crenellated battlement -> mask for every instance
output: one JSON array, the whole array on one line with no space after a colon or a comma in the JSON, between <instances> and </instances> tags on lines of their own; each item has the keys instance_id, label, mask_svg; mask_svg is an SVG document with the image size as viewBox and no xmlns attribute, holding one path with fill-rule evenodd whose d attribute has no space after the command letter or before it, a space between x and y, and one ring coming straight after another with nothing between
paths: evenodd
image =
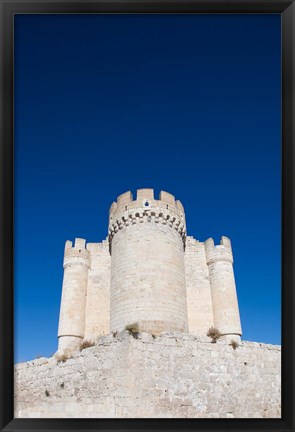
<instances>
[{"instance_id":1,"label":"crenellated battlement","mask_svg":"<svg viewBox=\"0 0 295 432\"><path fill-rule=\"evenodd\" d=\"M135 224L140 223L148 222L161 223L165 225L168 225L174 229L179 232L185 244L186 232L185 223L176 216L178 215L171 215L171 213L161 209L153 208L148 210L142 209L136 209L127 211L114 220L110 221L109 228L109 242L111 243L112 239L116 233L124 227Z\"/></svg>"},{"instance_id":2,"label":"crenellated battlement","mask_svg":"<svg viewBox=\"0 0 295 432\"><path fill-rule=\"evenodd\" d=\"M233 263L233 257L231 243L230 239L224 236L222 236L219 245L215 245L214 242L213 238L209 238L209 239L205 241L205 245L207 262L208 265L218 261L226 261L232 263Z\"/></svg>"},{"instance_id":3,"label":"crenellated battlement","mask_svg":"<svg viewBox=\"0 0 295 432\"><path fill-rule=\"evenodd\" d=\"M74 265L79 265L84 267L88 269L90 266L90 252L86 248L86 239L76 238L75 240L74 247L72 242L68 240L65 244L64 261L63 265L64 269L70 267Z\"/></svg>"},{"instance_id":4,"label":"crenellated battlement","mask_svg":"<svg viewBox=\"0 0 295 432\"><path fill-rule=\"evenodd\" d=\"M90 250L90 253L107 252L109 251L109 243L108 236L106 239L101 242L91 243L87 243L86 247L89 252Z\"/></svg>"},{"instance_id":5,"label":"crenellated battlement","mask_svg":"<svg viewBox=\"0 0 295 432\"><path fill-rule=\"evenodd\" d=\"M109 239L110 245L115 234L124 227L134 224L148 222L167 224L179 232L185 245L186 229L184 209L180 201L176 200L172 194L162 191L161 191L158 201L154 197L154 193L153 189L138 189L137 192L136 200L133 199L132 193L129 191L117 197L117 201L111 205L109 219Z\"/></svg>"},{"instance_id":6,"label":"crenellated battlement","mask_svg":"<svg viewBox=\"0 0 295 432\"><path fill-rule=\"evenodd\" d=\"M199 246L200 245L200 241L196 239L192 236L186 236L186 248L189 249L193 249Z\"/></svg>"},{"instance_id":7,"label":"crenellated battlement","mask_svg":"<svg viewBox=\"0 0 295 432\"><path fill-rule=\"evenodd\" d=\"M168 192L162 191L160 192L159 199L155 199L154 194L154 190L146 188L144 189L138 189L135 201L131 192L129 191L122 194L117 197L117 201L112 203L109 215L110 219L115 219L118 215L127 211L139 209L149 210L157 208L163 210L168 210L177 214L180 219L185 220L184 209L180 201L176 200L174 196Z\"/></svg>"}]
</instances>

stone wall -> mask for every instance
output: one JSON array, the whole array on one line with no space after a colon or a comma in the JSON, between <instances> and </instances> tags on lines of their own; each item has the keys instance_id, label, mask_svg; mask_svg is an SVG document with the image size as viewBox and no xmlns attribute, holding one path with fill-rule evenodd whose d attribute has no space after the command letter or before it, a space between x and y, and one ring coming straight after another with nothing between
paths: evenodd
<instances>
[{"instance_id":1,"label":"stone wall","mask_svg":"<svg viewBox=\"0 0 295 432\"><path fill-rule=\"evenodd\" d=\"M155 338L144 332L136 339L125 331L114 337L112 335L99 338L96 346L78 352L65 362L57 363L56 358L43 358L15 365L15 417L50 417L77 418L104 417L121 418L128 417L145 418L150 417L193 418L280 418L280 363L281 351L279 346L248 342L244 342L235 350L225 341L220 340L214 344L206 337L197 337L184 333L163 334Z\"/></svg>"},{"instance_id":2,"label":"stone wall","mask_svg":"<svg viewBox=\"0 0 295 432\"><path fill-rule=\"evenodd\" d=\"M88 243L86 248L90 251L91 265L88 274L86 309L85 332L85 339L90 340L96 339L100 335L104 335L109 333L110 312L110 270L111 264L108 241L106 239L101 243Z\"/></svg>"},{"instance_id":3,"label":"stone wall","mask_svg":"<svg viewBox=\"0 0 295 432\"><path fill-rule=\"evenodd\" d=\"M185 271L187 295L188 319L189 333L196 335L206 335L210 327L214 326L211 292L211 287L209 277L209 271L206 260L205 245L189 235L186 239L185 258Z\"/></svg>"}]
</instances>

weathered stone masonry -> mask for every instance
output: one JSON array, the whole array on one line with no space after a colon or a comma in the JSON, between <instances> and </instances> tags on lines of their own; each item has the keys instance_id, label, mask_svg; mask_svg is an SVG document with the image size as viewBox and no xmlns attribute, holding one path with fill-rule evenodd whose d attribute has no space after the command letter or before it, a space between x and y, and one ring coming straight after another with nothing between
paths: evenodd
<instances>
[{"instance_id":1,"label":"weathered stone masonry","mask_svg":"<svg viewBox=\"0 0 295 432\"><path fill-rule=\"evenodd\" d=\"M213 344L209 338L182 333L164 333L155 339L149 333L142 333L136 340L124 330L115 337L111 335L100 337L96 346L76 352L68 361L58 363L54 357L48 359L44 358L17 365L15 369L15 417L36 417L89 418L112 417L116 418L129 417L146 418L150 417L193 418L279 418L281 414L280 391L280 347L244 341L235 351L225 339Z\"/></svg>"},{"instance_id":2,"label":"weathered stone masonry","mask_svg":"<svg viewBox=\"0 0 295 432\"><path fill-rule=\"evenodd\" d=\"M171 194L162 191L158 200L154 196L153 189L138 189L135 201L130 191L120 195L110 208L108 238L101 243L87 243L82 239L76 239L75 245L67 240L64 257L64 275L58 335L59 339L59 351L76 349L83 339L94 340L99 336L123 330L127 324L138 323L141 330L157 335L164 331L188 332L195 335L205 335L210 327L214 326L222 333L223 337L239 341L242 333L239 312L233 268L233 258L230 240L222 236L220 245L215 246L212 238L203 243L187 235L184 208Z\"/></svg>"}]
</instances>

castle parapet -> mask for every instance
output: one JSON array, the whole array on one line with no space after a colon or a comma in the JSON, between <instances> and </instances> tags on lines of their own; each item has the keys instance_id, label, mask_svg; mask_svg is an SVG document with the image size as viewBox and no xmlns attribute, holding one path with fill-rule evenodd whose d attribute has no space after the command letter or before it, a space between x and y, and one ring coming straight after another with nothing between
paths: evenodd
<instances>
[{"instance_id":1,"label":"castle parapet","mask_svg":"<svg viewBox=\"0 0 295 432\"><path fill-rule=\"evenodd\" d=\"M174 196L167 192L161 191L159 199L155 199L153 189L138 189L135 201L130 191L118 196L117 201L112 204L110 208L109 221L109 237L110 245L115 234L125 226L138 223L151 222L166 224L178 231L182 238L185 246L186 230L185 215L183 206L180 201L176 201Z\"/></svg>"},{"instance_id":2,"label":"castle parapet","mask_svg":"<svg viewBox=\"0 0 295 432\"><path fill-rule=\"evenodd\" d=\"M205 247L206 251L207 263L208 265L218 261L227 261L231 263L233 263L233 257L231 243L230 239L222 235L221 240L219 245L214 245L214 240L211 238L205 241Z\"/></svg>"},{"instance_id":3,"label":"castle parapet","mask_svg":"<svg viewBox=\"0 0 295 432\"><path fill-rule=\"evenodd\" d=\"M90 266L90 252L86 248L86 240L76 237L74 247L71 241L67 241L65 245L64 260L63 265L65 270L68 267L75 265L82 266L88 269Z\"/></svg>"},{"instance_id":4,"label":"castle parapet","mask_svg":"<svg viewBox=\"0 0 295 432\"><path fill-rule=\"evenodd\" d=\"M110 220L116 219L120 214L131 211L132 214L134 210L141 209L147 210L149 211L153 209L160 209L163 211L168 210L176 215L181 219L185 219L184 209L180 201L176 201L174 196L167 192L161 191L160 194L159 199L154 198L154 189L138 189L136 199L133 199L133 194L129 191L122 194L117 197L117 201L112 204L110 208Z\"/></svg>"}]
</instances>

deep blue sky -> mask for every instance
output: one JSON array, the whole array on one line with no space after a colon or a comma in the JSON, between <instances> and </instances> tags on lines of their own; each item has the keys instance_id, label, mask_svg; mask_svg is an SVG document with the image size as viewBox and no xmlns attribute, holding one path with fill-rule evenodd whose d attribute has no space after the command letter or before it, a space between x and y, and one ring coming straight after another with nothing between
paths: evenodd
<instances>
[{"instance_id":1,"label":"deep blue sky","mask_svg":"<svg viewBox=\"0 0 295 432\"><path fill-rule=\"evenodd\" d=\"M182 201L186 212L188 234L202 241L212 236L217 243L222 234L231 237L234 253L234 264L244 339L280 344L280 162L281 131L280 78L280 15L16 15L15 21L15 361L31 359L38 355L50 355L57 349L57 330L63 271L62 267L64 242L81 236L91 243L100 241L107 236L108 210L111 203L121 193L143 187L169 191Z\"/></svg>"}]
</instances>

